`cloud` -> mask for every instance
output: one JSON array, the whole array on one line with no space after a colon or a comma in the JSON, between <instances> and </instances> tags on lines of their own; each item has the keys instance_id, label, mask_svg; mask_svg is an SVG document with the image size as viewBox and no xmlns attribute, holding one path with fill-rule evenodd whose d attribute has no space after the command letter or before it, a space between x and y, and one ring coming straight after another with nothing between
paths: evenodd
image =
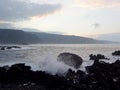
<instances>
[{"instance_id":1,"label":"cloud","mask_svg":"<svg viewBox=\"0 0 120 90\"><path fill-rule=\"evenodd\" d=\"M76 0L77 7L78 6L84 8L91 8L89 9L93 8L91 9L102 8L106 8L119 7L120 5L120 0Z\"/></svg>"},{"instance_id":2,"label":"cloud","mask_svg":"<svg viewBox=\"0 0 120 90\"><path fill-rule=\"evenodd\" d=\"M46 3L51 4L62 3L60 2L65 0L21 0L19 1L24 1L34 3L38 3L42 4Z\"/></svg>"},{"instance_id":3,"label":"cloud","mask_svg":"<svg viewBox=\"0 0 120 90\"><path fill-rule=\"evenodd\" d=\"M61 5L57 4L41 4L33 3L25 2L22 0L0 0L0 20L5 21L13 21L26 20L32 18L30 17L40 16L38 17L46 15L51 14L60 9L61 9Z\"/></svg>"}]
</instances>

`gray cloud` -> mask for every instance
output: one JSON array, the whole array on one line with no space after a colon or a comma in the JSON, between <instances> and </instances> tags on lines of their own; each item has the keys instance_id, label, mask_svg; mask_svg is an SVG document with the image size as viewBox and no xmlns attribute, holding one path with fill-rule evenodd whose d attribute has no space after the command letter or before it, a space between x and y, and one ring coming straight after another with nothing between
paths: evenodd
<instances>
[{"instance_id":1,"label":"gray cloud","mask_svg":"<svg viewBox=\"0 0 120 90\"><path fill-rule=\"evenodd\" d=\"M36 16L40 16L53 13L58 10L61 9L61 5L57 4L43 4L31 3L25 2L18 0L0 0L0 20L7 21L11 21L24 20L29 19L31 17Z\"/></svg>"},{"instance_id":2,"label":"gray cloud","mask_svg":"<svg viewBox=\"0 0 120 90\"><path fill-rule=\"evenodd\" d=\"M76 6L78 6L84 8L94 9L101 8L109 8L120 7L120 0L75 0L76 4Z\"/></svg>"}]
</instances>

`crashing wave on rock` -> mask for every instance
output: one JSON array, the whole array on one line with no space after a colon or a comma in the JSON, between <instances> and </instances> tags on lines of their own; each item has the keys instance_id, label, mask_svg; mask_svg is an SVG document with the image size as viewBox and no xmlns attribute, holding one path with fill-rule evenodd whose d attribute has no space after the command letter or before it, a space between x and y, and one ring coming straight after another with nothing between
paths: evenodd
<instances>
[{"instance_id":1,"label":"crashing wave on rock","mask_svg":"<svg viewBox=\"0 0 120 90\"><path fill-rule=\"evenodd\" d=\"M54 75L52 75L46 72L38 70L36 71L31 70L31 66L25 65L25 63L21 63L15 64L11 66L6 66L0 67L0 88L1 90L5 90L9 89L14 90L18 89L27 90L25 89L33 90L34 87L34 90L115 90L113 89L118 90L120 89L120 60L117 60L113 63L107 63L103 61L95 60L93 64L94 65L88 66L86 68L86 72L80 70L74 71L71 69L70 69L62 76L58 74Z\"/></svg>"}]
</instances>

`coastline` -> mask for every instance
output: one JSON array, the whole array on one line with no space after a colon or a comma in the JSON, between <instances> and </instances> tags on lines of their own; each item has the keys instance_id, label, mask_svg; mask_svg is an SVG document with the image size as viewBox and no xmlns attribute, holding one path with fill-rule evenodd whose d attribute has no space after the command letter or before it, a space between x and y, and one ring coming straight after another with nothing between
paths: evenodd
<instances>
[{"instance_id":1,"label":"coastline","mask_svg":"<svg viewBox=\"0 0 120 90\"><path fill-rule=\"evenodd\" d=\"M62 76L57 74L56 75L52 75L48 73L39 70L37 71L33 71L31 70L31 66L26 66L25 63L21 63L15 64L9 67L10 66L6 66L0 67L0 90L21 90L82 90L114 90L112 89L119 90L120 88L120 60L116 60L115 62L111 63L107 63L103 61L95 60L94 61L93 65L89 66L86 67L86 72L79 70L76 71L76 72L70 69Z\"/></svg>"}]
</instances>

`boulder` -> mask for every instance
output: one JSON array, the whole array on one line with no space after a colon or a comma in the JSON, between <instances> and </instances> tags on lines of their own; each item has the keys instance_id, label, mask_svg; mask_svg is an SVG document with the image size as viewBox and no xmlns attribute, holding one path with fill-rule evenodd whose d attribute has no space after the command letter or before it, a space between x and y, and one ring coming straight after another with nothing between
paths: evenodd
<instances>
[{"instance_id":1,"label":"boulder","mask_svg":"<svg viewBox=\"0 0 120 90\"><path fill-rule=\"evenodd\" d=\"M61 53L60 55L59 53L57 60L63 62L68 65L73 67L77 69L78 68L79 68L83 61L81 57L75 54L69 53Z\"/></svg>"}]
</instances>

